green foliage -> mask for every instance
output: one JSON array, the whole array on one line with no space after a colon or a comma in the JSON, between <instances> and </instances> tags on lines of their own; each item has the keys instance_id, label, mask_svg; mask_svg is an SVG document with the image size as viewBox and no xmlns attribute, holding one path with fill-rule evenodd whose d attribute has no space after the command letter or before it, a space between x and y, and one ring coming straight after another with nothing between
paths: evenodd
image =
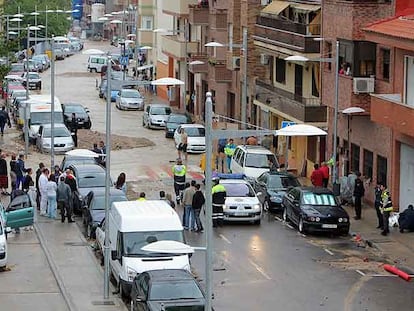
<instances>
[{"instance_id":1,"label":"green foliage","mask_svg":"<svg viewBox=\"0 0 414 311\"><path fill-rule=\"evenodd\" d=\"M10 66L4 65L0 65L0 80L4 80L3 79L7 74L10 70Z\"/></svg>"}]
</instances>

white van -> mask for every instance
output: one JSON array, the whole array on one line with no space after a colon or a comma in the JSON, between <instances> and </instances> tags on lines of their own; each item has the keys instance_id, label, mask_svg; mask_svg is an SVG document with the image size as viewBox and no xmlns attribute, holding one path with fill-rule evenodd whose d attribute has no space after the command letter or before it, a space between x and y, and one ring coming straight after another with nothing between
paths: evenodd
<instances>
[{"instance_id":1,"label":"white van","mask_svg":"<svg viewBox=\"0 0 414 311\"><path fill-rule=\"evenodd\" d=\"M116 280L121 296L125 296L129 295L132 283L136 275L144 271L160 269L184 269L190 271L189 254L183 254L155 253L142 250L142 247L154 242L167 240L184 243L184 234L182 225L179 217L173 208L164 201L158 200L147 200L145 201L136 201L114 202L109 213L109 222L105 222L109 227L109 241L111 253L110 267L113 278Z\"/></svg>"},{"instance_id":2,"label":"white van","mask_svg":"<svg viewBox=\"0 0 414 311\"><path fill-rule=\"evenodd\" d=\"M102 67L107 65L107 58L106 56L92 55L90 55L88 61L88 65L87 67L88 71L93 72L99 73L102 72Z\"/></svg>"}]
</instances>

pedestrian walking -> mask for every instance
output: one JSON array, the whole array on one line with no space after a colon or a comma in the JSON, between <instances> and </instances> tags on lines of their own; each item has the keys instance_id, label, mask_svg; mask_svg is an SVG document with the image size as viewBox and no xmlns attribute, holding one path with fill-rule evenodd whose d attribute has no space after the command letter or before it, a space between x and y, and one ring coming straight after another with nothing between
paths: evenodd
<instances>
[{"instance_id":1,"label":"pedestrian walking","mask_svg":"<svg viewBox=\"0 0 414 311\"><path fill-rule=\"evenodd\" d=\"M78 139L77 135L78 127L78 121L75 113L72 113L71 117L70 128L72 137L74 142L74 146L77 147L78 145Z\"/></svg>"},{"instance_id":2,"label":"pedestrian walking","mask_svg":"<svg viewBox=\"0 0 414 311\"><path fill-rule=\"evenodd\" d=\"M26 170L25 165L24 158L24 154L20 154L16 162L16 184L16 188L19 189L22 184L23 183Z\"/></svg>"},{"instance_id":3,"label":"pedestrian walking","mask_svg":"<svg viewBox=\"0 0 414 311\"><path fill-rule=\"evenodd\" d=\"M33 172L32 168L28 168L26 171L26 176L25 174L24 180L22 184L22 190L25 190L23 191L28 192L31 186L34 186L34 182L32 176Z\"/></svg>"},{"instance_id":4,"label":"pedestrian walking","mask_svg":"<svg viewBox=\"0 0 414 311\"><path fill-rule=\"evenodd\" d=\"M386 236L389 232L389 219L390 215L393 210L393 206L391 196L389 190L388 190L385 182L381 182L380 184L381 194L381 209L383 216L383 229L381 233L382 235Z\"/></svg>"},{"instance_id":5,"label":"pedestrian walking","mask_svg":"<svg viewBox=\"0 0 414 311\"><path fill-rule=\"evenodd\" d=\"M10 167L10 171L11 189L11 193L14 189L18 189L16 188L17 180L17 163L16 156L17 155L13 154L11 155L11 159L9 163Z\"/></svg>"},{"instance_id":6,"label":"pedestrian walking","mask_svg":"<svg viewBox=\"0 0 414 311\"><path fill-rule=\"evenodd\" d=\"M126 175L124 172L121 172L118 177L116 182L115 183L115 188L116 188L123 191L126 196L127 192Z\"/></svg>"},{"instance_id":7,"label":"pedestrian walking","mask_svg":"<svg viewBox=\"0 0 414 311\"><path fill-rule=\"evenodd\" d=\"M101 140L99 143L99 153L102 155L99 158L99 160L100 164L104 167L106 167L106 147L103 141Z\"/></svg>"},{"instance_id":8,"label":"pedestrian walking","mask_svg":"<svg viewBox=\"0 0 414 311\"><path fill-rule=\"evenodd\" d=\"M5 106L2 106L0 113L0 126L1 136L5 135L4 134L4 130L6 123L11 129L11 122L9 116L9 115L5 109Z\"/></svg>"},{"instance_id":9,"label":"pedestrian walking","mask_svg":"<svg viewBox=\"0 0 414 311\"><path fill-rule=\"evenodd\" d=\"M224 219L223 205L225 204L226 194L227 196L225 187L221 184L219 182L219 178L215 177L214 179L213 177L212 198L212 209L213 207L212 215L213 227L222 226Z\"/></svg>"},{"instance_id":10,"label":"pedestrian walking","mask_svg":"<svg viewBox=\"0 0 414 311\"><path fill-rule=\"evenodd\" d=\"M374 194L375 196L374 200L374 204L378 221L378 226L375 228L383 230L383 216L381 210L381 197L382 191L379 182L377 182L377 184L374 190Z\"/></svg>"},{"instance_id":11,"label":"pedestrian walking","mask_svg":"<svg viewBox=\"0 0 414 311\"><path fill-rule=\"evenodd\" d=\"M313 186L316 187L323 187L323 176L322 172L321 172L318 164L316 162L314 165L314 169L311 175L311 181Z\"/></svg>"},{"instance_id":12,"label":"pedestrian walking","mask_svg":"<svg viewBox=\"0 0 414 311\"><path fill-rule=\"evenodd\" d=\"M181 129L181 143L182 145L181 150L184 156L184 160L187 161L188 159L187 147L188 145L188 135L184 129Z\"/></svg>"},{"instance_id":13,"label":"pedestrian walking","mask_svg":"<svg viewBox=\"0 0 414 311\"><path fill-rule=\"evenodd\" d=\"M195 192L195 188L196 182L192 180L189 186L184 190L183 195L184 214L183 221L183 226L185 230L191 230L190 223L194 217L192 205L193 197Z\"/></svg>"},{"instance_id":14,"label":"pedestrian walking","mask_svg":"<svg viewBox=\"0 0 414 311\"><path fill-rule=\"evenodd\" d=\"M234 140L230 138L224 148L224 152L226 156L227 172L229 173L233 172L231 170L231 160L236 148L236 145L234 144Z\"/></svg>"},{"instance_id":15,"label":"pedestrian walking","mask_svg":"<svg viewBox=\"0 0 414 311\"><path fill-rule=\"evenodd\" d=\"M181 192L185 189L186 171L187 170L185 165L183 165L181 158L178 158L175 165L172 167L172 171L174 178L174 189L176 197L176 201L177 205L179 205L181 200Z\"/></svg>"},{"instance_id":16,"label":"pedestrian walking","mask_svg":"<svg viewBox=\"0 0 414 311\"><path fill-rule=\"evenodd\" d=\"M362 197L364 196L365 192L363 181L361 179L361 174L362 173L358 172L356 173L357 177L355 180L354 191L353 193L354 199L355 216L354 219L356 220L360 220L361 218L362 204Z\"/></svg>"},{"instance_id":17,"label":"pedestrian walking","mask_svg":"<svg viewBox=\"0 0 414 311\"><path fill-rule=\"evenodd\" d=\"M72 194L71 189L68 184L65 183L65 177L61 176L59 181L60 181L57 187L56 194L57 207L60 209L61 215L61 220L62 224L65 220L65 216L68 220L68 222L72 222L72 208L71 210Z\"/></svg>"},{"instance_id":18,"label":"pedestrian walking","mask_svg":"<svg viewBox=\"0 0 414 311\"><path fill-rule=\"evenodd\" d=\"M8 191L7 193L8 185L8 171L7 166L6 155L3 153L1 153L0 156L0 182L1 194L5 195L9 195Z\"/></svg>"},{"instance_id":19,"label":"pedestrian walking","mask_svg":"<svg viewBox=\"0 0 414 311\"><path fill-rule=\"evenodd\" d=\"M330 172L329 173L329 168L326 162L322 162L320 169L322 173L323 179L323 187L327 188L328 187Z\"/></svg>"},{"instance_id":20,"label":"pedestrian walking","mask_svg":"<svg viewBox=\"0 0 414 311\"><path fill-rule=\"evenodd\" d=\"M196 184L195 187L195 192L193 198L192 204L193 212L194 216L190 227L193 231L199 232L203 232L204 230L200 217L201 210L203 206L205 203L205 198L203 192L199 189L201 188L200 184Z\"/></svg>"},{"instance_id":21,"label":"pedestrian walking","mask_svg":"<svg viewBox=\"0 0 414 311\"><path fill-rule=\"evenodd\" d=\"M50 174L48 182L46 186L47 196L47 203L48 217L54 219L56 219L57 202L56 199L57 194L56 193L57 189L57 185L55 181L55 176L54 174Z\"/></svg>"},{"instance_id":22,"label":"pedestrian walking","mask_svg":"<svg viewBox=\"0 0 414 311\"><path fill-rule=\"evenodd\" d=\"M45 166L43 162L40 162L36 171L35 183L36 189L36 200L37 208L40 209L40 197L39 180L40 175L41 177L42 171Z\"/></svg>"},{"instance_id":23,"label":"pedestrian walking","mask_svg":"<svg viewBox=\"0 0 414 311\"><path fill-rule=\"evenodd\" d=\"M49 171L47 167L43 168L42 173L39 178L40 201L40 215L42 216L46 216L47 210L47 187L49 176Z\"/></svg>"}]
</instances>

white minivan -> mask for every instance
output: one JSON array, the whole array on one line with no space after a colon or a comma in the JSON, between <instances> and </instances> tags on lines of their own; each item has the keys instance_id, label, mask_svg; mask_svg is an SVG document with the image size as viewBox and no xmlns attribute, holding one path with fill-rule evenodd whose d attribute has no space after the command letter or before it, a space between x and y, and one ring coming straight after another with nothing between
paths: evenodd
<instances>
[{"instance_id":1,"label":"white minivan","mask_svg":"<svg viewBox=\"0 0 414 311\"><path fill-rule=\"evenodd\" d=\"M102 67L107 65L107 57L105 56L91 55L88 60L88 65L87 67L88 71L98 73L102 72Z\"/></svg>"},{"instance_id":2,"label":"white minivan","mask_svg":"<svg viewBox=\"0 0 414 311\"><path fill-rule=\"evenodd\" d=\"M121 296L129 296L132 283L137 274L148 270L167 269L184 269L190 271L189 254L178 253L174 254L165 252L161 253L144 251L142 248L153 242L164 241L172 241L184 243L184 234L182 225L179 216L171 206L166 201L158 200L147 200L143 201L134 201L114 202L111 207L109 214L109 221L105 223L109 226L109 241L111 253L110 264L110 269L119 289Z\"/></svg>"}]
</instances>

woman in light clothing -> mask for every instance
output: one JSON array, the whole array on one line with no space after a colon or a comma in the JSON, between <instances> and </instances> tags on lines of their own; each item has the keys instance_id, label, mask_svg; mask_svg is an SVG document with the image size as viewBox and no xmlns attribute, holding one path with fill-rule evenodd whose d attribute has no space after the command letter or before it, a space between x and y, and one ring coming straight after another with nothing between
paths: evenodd
<instances>
[{"instance_id":1,"label":"woman in light clothing","mask_svg":"<svg viewBox=\"0 0 414 311\"><path fill-rule=\"evenodd\" d=\"M47 198L47 203L48 217L54 219L56 218L57 203L56 199L56 195L57 185L55 181L55 177L54 174L50 174L48 182L46 186Z\"/></svg>"}]
</instances>

